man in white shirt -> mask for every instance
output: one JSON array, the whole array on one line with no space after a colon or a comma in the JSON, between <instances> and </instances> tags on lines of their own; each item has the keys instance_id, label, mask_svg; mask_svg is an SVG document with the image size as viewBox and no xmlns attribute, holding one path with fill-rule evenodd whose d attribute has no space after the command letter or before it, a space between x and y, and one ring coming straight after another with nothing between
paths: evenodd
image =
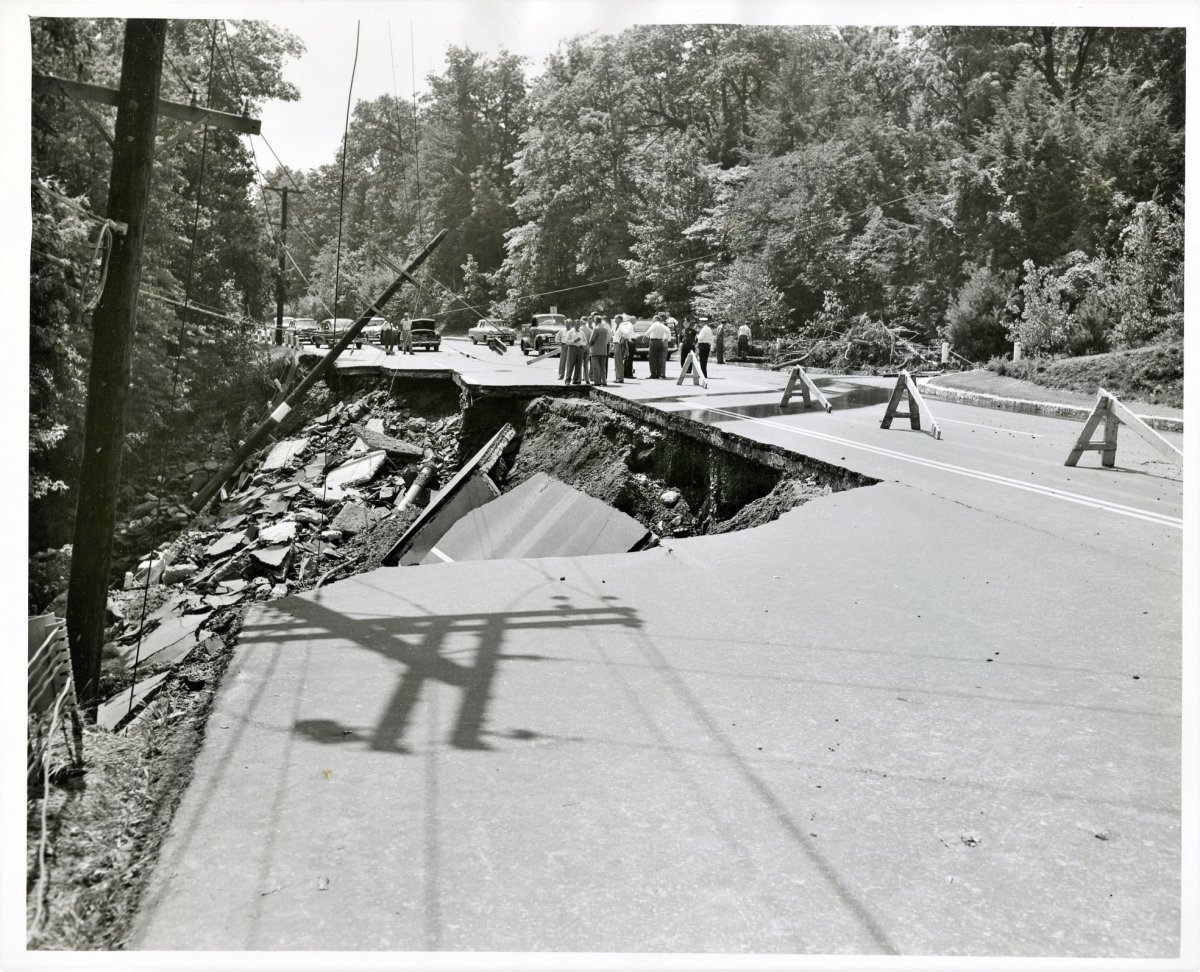
<instances>
[{"instance_id":1,"label":"man in white shirt","mask_svg":"<svg viewBox=\"0 0 1200 972\"><path fill-rule=\"evenodd\" d=\"M707 365L710 353L715 339L715 335L706 318L702 318L700 331L697 336L697 350L702 374L707 378Z\"/></svg>"},{"instance_id":2,"label":"man in white shirt","mask_svg":"<svg viewBox=\"0 0 1200 972\"><path fill-rule=\"evenodd\" d=\"M564 384L580 384L580 376L582 361L582 336L577 322L572 321L562 333L563 353L566 359Z\"/></svg>"},{"instance_id":3,"label":"man in white shirt","mask_svg":"<svg viewBox=\"0 0 1200 972\"><path fill-rule=\"evenodd\" d=\"M632 367L636 337L631 316L623 314L619 316L617 327L614 336L614 364L615 382L622 383L626 377L634 377Z\"/></svg>"},{"instance_id":4,"label":"man in white shirt","mask_svg":"<svg viewBox=\"0 0 1200 972\"><path fill-rule=\"evenodd\" d=\"M649 351L650 379L657 379L665 378L665 371L669 338L671 337L671 332L664 320L665 315L660 313L655 315L654 319L646 333Z\"/></svg>"},{"instance_id":5,"label":"man in white shirt","mask_svg":"<svg viewBox=\"0 0 1200 972\"><path fill-rule=\"evenodd\" d=\"M586 317L579 319L579 329L581 337L581 367L583 383L591 384L590 345L594 316L590 318Z\"/></svg>"},{"instance_id":6,"label":"man in white shirt","mask_svg":"<svg viewBox=\"0 0 1200 972\"><path fill-rule=\"evenodd\" d=\"M743 359L749 356L749 344L751 336L751 331L748 324L742 324L737 331L737 353L738 357Z\"/></svg>"}]
</instances>

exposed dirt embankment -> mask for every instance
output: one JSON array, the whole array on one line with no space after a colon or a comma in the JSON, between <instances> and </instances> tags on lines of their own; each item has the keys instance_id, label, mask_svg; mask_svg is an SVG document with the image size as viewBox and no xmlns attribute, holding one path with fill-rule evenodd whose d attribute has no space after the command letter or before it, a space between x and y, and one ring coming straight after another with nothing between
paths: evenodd
<instances>
[{"instance_id":1,"label":"exposed dirt embankment","mask_svg":"<svg viewBox=\"0 0 1200 972\"><path fill-rule=\"evenodd\" d=\"M631 515L661 536L728 532L771 521L794 506L831 491L811 477L790 474L638 421L591 400L540 398L529 404L519 451L507 482L511 487L539 472L547 473Z\"/></svg>"}]
</instances>

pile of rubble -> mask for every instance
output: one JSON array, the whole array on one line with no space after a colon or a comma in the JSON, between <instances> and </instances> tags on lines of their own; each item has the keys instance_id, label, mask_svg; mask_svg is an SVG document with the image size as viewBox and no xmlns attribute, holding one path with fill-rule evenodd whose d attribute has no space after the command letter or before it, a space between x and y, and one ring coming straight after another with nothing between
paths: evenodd
<instances>
[{"instance_id":1,"label":"pile of rubble","mask_svg":"<svg viewBox=\"0 0 1200 972\"><path fill-rule=\"evenodd\" d=\"M114 729L164 677L165 670L181 663L199 646L210 654L224 647L218 636L232 624L230 613L241 602L279 597L315 586L352 567L367 568L364 541L378 532L382 548L416 516L420 489L437 476L446 476L455 467L460 420L456 414L433 421L406 413L381 389L348 403L340 403L298 428L293 437L276 442L219 493L212 512L194 518L186 530L126 574L124 589L111 592L108 605L112 625L106 631L105 684L118 707L99 721ZM134 706L128 706L133 669L138 675L158 673L133 688Z\"/></svg>"}]
</instances>

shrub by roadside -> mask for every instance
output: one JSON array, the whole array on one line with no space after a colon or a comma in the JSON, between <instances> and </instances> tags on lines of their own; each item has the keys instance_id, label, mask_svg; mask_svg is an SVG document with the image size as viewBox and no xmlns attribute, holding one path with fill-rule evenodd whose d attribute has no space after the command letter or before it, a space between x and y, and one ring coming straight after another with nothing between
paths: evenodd
<instances>
[{"instance_id":1,"label":"shrub by roadside","mask_svg":"<svg viewBox=\"0 0 1200 972\"><path fill-rule=\"evenodd\" d=\"M987 368L999 375L1022 379L1044 386L1090 394L1102 387L1119 398L1183 408L1183 347L1181 341L1124 351L1062 359L1027 358L1017 362L996 358L988 362Z\"/></svg>"}]
</instances>

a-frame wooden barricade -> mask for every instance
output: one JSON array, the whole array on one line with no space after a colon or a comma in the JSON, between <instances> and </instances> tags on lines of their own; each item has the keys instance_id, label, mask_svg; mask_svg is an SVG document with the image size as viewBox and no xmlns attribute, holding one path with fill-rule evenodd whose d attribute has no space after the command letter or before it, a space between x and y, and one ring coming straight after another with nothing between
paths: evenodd
<instances>
[{"instance_id":1,"label":"a-frame wooden barricade","mask_svg":"<svg viewBox=\"0 0 1200 972\"><path fill-rule=\"evenodd\" d=\"M792 369L780 403L781 408L787 406L793 394L798 390L802 395L805 409L811 407L813 395L819 404L827 413L832 411L833 407L802 366L797 366Z\"/></svg>"},{"instance_id":2,"label":"a-frame wooden barricade","mask_svg":"<svg viewBox=\"0 0 1200 972\"><path fill-rule=\"evenodd\" d=\"M1119 424L1124 423L1137 435L1171 461L1182 464L1183 453L1165 439L1106 390L1100 388L1096 404L1086 420L1083 429L1065 462L1065 466L1075 466L1085 451L1100 451L1102 466L1112 468L1115 464ZM1102 421L1104 425L1103 439L1092 441L1092 435Z\"/></svg>"},{"instance_id":3,"label":"a-frame wooden barricade","mask_svg":"<svg viewBox=\"0 0 1200 972\"><path fill-rule=\"evenodd\" d=\"M695 352L690 351L677 380L677 385L682 385L685 378L690 374L694 385L699 385L707 389L708 383L700 368L699 361Z\"/></svg>"},{"instance_id":4,"label":"a-frame wooden barricade","mask_svg":"<svg viewBox=\"0 0 1200 972\"><path fill-rule=\"evenodd\" d=\"M929 431L935 439L941 439L942 435L940 427L921 396L914 380L907 371L902 371L892 392L880 428L889 429L893 418L909 418L912 430L921 430L921 414L923 411L929 422ZM906 394L908 398L908 411L898 411L902 399Z\"/></svg>"}]
</instances>

